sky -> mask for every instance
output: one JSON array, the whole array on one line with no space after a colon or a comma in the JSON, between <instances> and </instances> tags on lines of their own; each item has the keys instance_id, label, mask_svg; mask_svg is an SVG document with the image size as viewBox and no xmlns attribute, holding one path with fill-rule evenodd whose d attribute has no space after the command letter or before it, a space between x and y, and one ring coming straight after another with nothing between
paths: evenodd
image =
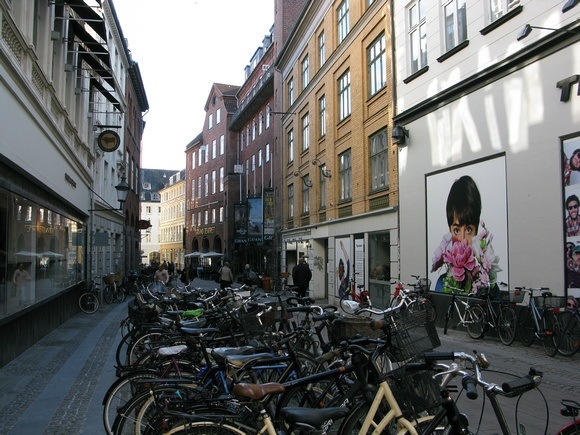
<instances>
[{"instance_id":1,"label":"sky","mask_svg":"<svg viewBox=\"0 0 580 435\"><path fill-rule=\"evenodd\" d=\"M146 124L142 144L143 148L141 167L149 169L185 169L185 149L188 143L202 132L205 115L204 107L213 83L242 85L244 81L244 69L272 26L274 18L274 0L112 0L125 38L134 61L138 63L150 109L143 117Z\"/></svg>"}]
</instances>

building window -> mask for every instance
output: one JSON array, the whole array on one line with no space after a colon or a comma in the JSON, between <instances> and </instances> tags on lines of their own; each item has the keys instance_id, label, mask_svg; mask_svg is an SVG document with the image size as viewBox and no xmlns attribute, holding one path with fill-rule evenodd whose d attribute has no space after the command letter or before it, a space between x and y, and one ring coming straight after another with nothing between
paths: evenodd
<instances>
[{"instance_id":1,"label":"building window","mask_svg":"<svg viewBox=\"0 0 580 435\"><path fill-rule=\"evenodd\" d=\"M306 114L302 119L302 150L303 152L309 149L309 114Z\"/></svg>"},{"instance_id":2,"label":"building window","mask_svg":"<svg viewBox=\"0 0 580 435\"><path fill-rule=\"evenodd\" d=\"M350 115L351 111L350 92L350 71L348 71L340 77L338 83L339 110L339 120L341 121Z\"/></svg>"},{"instance_id":3,"label":"building window","mask_svg":"<svg viewBox=\"0 0 580 435\"><path fill-rule=\"evenodd\" d=\"M198 165L200 168L203 162L203 147L204 146L200 147L198 154Z\"/></svg>"},{"instance_id":4,"label":"building window","mask_svg":"<svg viewBox=\"0 0 580 435\"><path fill-rule=\"evenodd\" d=\"M293 78L289 78L291 79L288 81L287 89L288 99L289 108L294 102L294 83Z\"/></svg>"},{"instance_id":5,"label":"building window","mask_svg":"<svg viewBox=\"0 0 580 435\"><path fill-rule=\"evenodd\" d=\"M417 0L409 9L409 31L410 51L411 73L414 73L427 66L427 47L426 24L426 13L425 6L426 0Z\"/></svg>"},{"instance_id":6,"label":"building window","mask_svg":"<svg viewBox=\"0 0 580 435\"><path fill-rule=\"evenodd\" d=\"M208 118L208 129L212 129L213 125L213 114L210 114Z\"/></svg>"},{"instance_id":7,"label":"building window","mask_svg":"<svg viewBox=\"0 0 580 435\"><path fill-rule=\"evenodd\" d=\"M287 135L288 137L288 163L292 163L294 160L294 139L293 130L289 130Z\"/></svg>"},{"instance_id":8,"label":"building window","mask_svg":"<svg viewBox=\"0 0 580 435\"><path fill-rule=\"evenodd\" d=\"M294 184L290 184L288 187L288 217L289 219L293 219L294 215Z\"/></svg>"},{"instance_id":9,"label":"building window","mask_svg":"<svg viewBox=\"0 0 580 435\"><path fill-rule=\"evenodd\" d=\"M318 39L318 47L319 67L321 67L325 62L325 36L324 31L319 34Z\"/></svg>"},{"instance_id":10,"label":"building window","mask_svg":"<svg viewBox=\"0 0 580 435\"><path fill-rule=\"evenodd\" d=\"M212 218L211 223L214 224L216 223L216 217L217 211L214 207L212 210Z\"/></svg>"},{"instance_id":11,"label":"building window","mask_svg":"<svg viewBox=\"0 0 580 435\"><path fill-rule=\"evenodd\" d=\"M208 143L205 147L204 153L205 159L205 163L208 163L209 161L209 147Z\"/></svg>"},{"instance_id":12,"label":"building window","mask_svg":"<svg viewBox=\"0 0 580 435\"><path fill-rule=\"evenodd\" d=\"M371 189L374 190L386 188L388 185L388 153L387 146L388 142L386 129L385 129L370 137L370 155Z\"/></svg>"},{"instance_id":13,"label":"building window","mask_svg":"<svg viewBox=\"0 0 580 435\"><path fill-rule=\"evenodd\" d=\"M256 168L256 157L253 153L251 157L252 165L252 172L255 172Z\"/></svg>"},{"instance_id":14,"label":"building window","mask_svg":"<svg viewBox=\"0 0 580 435\"><path fill-rule=\"evenodd\" d=\"M309 82L309 58L307 54L306 56L302 62L302 89L306 88Z\"/></svg>"},{"instance_id":15,"label":"building window","mask_svg":"<svg viewBox=\"0 0 580 435\"><path fill-rule=\"evenodd\" d=\"M222 205L219 209L219 221L222 222L224 221L224 208Z\"/></svg>"},{"instance_id":16,"label":"building window","mask_svg":"<svg viewBox=\"0 0 580 435\"><path fill-rule=\"evenodd\" d=\"M218 125L221 121L221 109L218 108L216 111L216 117L215 124Z\"/></svg>"},{"instance_id":17,"label":"building window","mask_svg":"<svg viewBox=\"0 0 580 435\"><path fill-rule=\"evenodd\" d=\"M215 194L217 190L217 173L214 169L212 172L212 194Z\"/></svg>"},{"instance_id":18,"label":"building window","mask_svg":"<svg viewBox=\"0 0 580 435\"><path fill-rule=\"evenodd\" d=\"M195 169L196 165L195 152L194 150L191 155L191 169Z\"/></svg>"},{"instance_id":19,"label":"building window","mask_svg":"<svg viewBox=\"0 0 580 435\"><path fill-rule=\"evenodd\" d=\"M302 190L302 213L305 214L309 213L309 206L310 198L309 194L310 188L309 189L310 182L309 177L310 176L306 175L303 177Z\"/></svg>"},{"instance_id":20,"label":"building window","mask_svg":"<svg viewBox=\"0 0 580 435\"><path fill-rule=\"evenodd\" d=\"M319 98L319 136L321 137L325 136L326 130L326 110L325 97L323 94L323 96Z\"/></svg>"},{"instance_id":21,"label":"building window","mask_svg":"<svg viewBox=\"0 0 580 435\"><path fill-rule=\"evenodd\" d=\"M321 174L326 173L326 165L322 165L320 168L319 184L320 190L320 198L319 205L320 209L325 209L326 207L326 178Z\"/></svg>"},{"instance_id":22,"label":"building window","mask_svg":"<svg viewBox=\"0 0 580 435\"><path fill-rule=\"evenodd\" d=\"M269 104L266 108L265 126L266 129L268 129L270 125L271 110Z\"/></svg>"},{"instance_id":23,"label":"building window","mask_svg":"<svg viewBox=\"0 0 580 435\"><path fill-rule=\"evenodd\" d=\"M520 4L520 0L489 0L490 19L492 22L498 19L514 8Z\"/></svg>"},{"instance_id":24,"label":"building window","mask_svg":"<svg viewBox=\"0 0 580 435\"><path fill-rule=\"evenodd\" d=\"M223 155L225 152L225 137L226 136L222 135L220 137L220 155Z\"/></svg>"},{"instance_id":25,"label":"building window","mask_svg":"<svg viewBox=\"0 0 580 435\"><path fill-rule=\"evenodd\" d=\"M443 4L445 26L445 47L446 51L449 51L466 40L467 36L466 7L466 0L450 0Z\"/></svg>"},{"instance_id":26,"label":"building window","mask_svg":"<svg viewBox=\"0 0 580 435\"><path fill-rule=\"evenodd\" d=\"M369 84L369 96L373 96L386 85L386 62L385 39L385 35L383 34L367 49Z\"/></svg>"},{"instance_id":27,"label":"building window","mask_svg":"<svg viewBox=\"0 0 580 435\"><path fill-rule=\"evenodd\" d=\"M209 174L206 173L204 176L205 192L205 196L206 198L209 194Z\"/></svg>"},{"instance_id":28,"label":"building window","mask_svg":"<svg viewBox=\"0 0 580 435\"><path fill-rule=\"evenodd\" d=\"M209 210L205 210L204 215L204 221L205 225L208 225L209 223Z\"/></svg>"},{"instance_id":29,"label":"building window","mask_svg":"<svg viewBox=\"0 0 580 435\"><path fill-rule=\"evenodd\" d=\"M212 159L215 159L217 156L217 141L215 138L212 143Z\"/></svg>"},{"instance_id":30,"label":"building window","mask_svg":"<svg viewBox=\"0 0 580 435\"><path fill-rule=\"evenodd\" d=\"M202 216L202 214L200 210L197 214L197 225L199 226L203 225Z\"/></svg>"},{"instance_id":31,"label":"building window","mask_svg":"<svg viewBox=\"0 0 580 435\"><path fill-rule=\"evenodd\" d=\"M224 185L225 171L224 167L220 167L219 172L219 188L220 192L223 192L224 190Z\"/></svg>"},{"instance_id":32,"label":"building window","mask_svg":"<svg viewBox=\"0 0 580 435\"><path fill-rule=\"evenodd\" d=\"M263 115L260 111L258 125L258 135L261 135L263 130Z\"/></svg>"},{"instance_id":33,"label":"building window","mask_svg":"<svg viewBox=\"0 0 580 435\"><path fill-rule=\"evenodd\" d=\"M265 157L265 161L268 162L270 161L270 143L266 144Z\"/></svg>"},{"instance_id":34,"label":"building window","mask_svg":"<svg viewBox=\"0 0 580 435\"><path fill-rule=\"evenodd\" d=\"M195 198L195 179L192 179L191 182L191 199L194 200Z\"/></svg>"},{"instance_id":35,"label":"building window","mask_svg":"<svg viewBox=\"0 0 580 435\"><path fill-rule=\"evenodd\" d=\"M261 148L258 152L258 167L261 167L263 163L263 151Z\"/></svg>"},{"instance_id":36,"label":"building window","mask_svg":"<svg viewBox=\"0 0 580 435\"><path fill-rule=\"evenodd\" d=\"M352 196L352 178L351 155L351 150L349 150L339 155L339 166L340 188L340 201L350 200Z\"/></svg>"},{"instance_id":37,"label":"building window","mask_svg":"<svg viewBox=\"0 0 580 435\"><path fill-rule=\"evenodd\" d=\"M246 131L246 146L247 148L250 144L250 126L247 126Z\"/></svg>"},{"instance_id":38,"label":"building window","mask_svg":"<svg viewBox=\"0 0 580 435\"><path fill-rule=\"evenodd\" d=\"M343 0L339 7L337 12L338 34L338 43L340 44L344 39L347 35L349 31L349 4L348 0Z\"/></svg>"},{"instance_id":39,"label":"building window","mask_svg":"<svg viewBox=\"0 0 580 435\"><path fill-rule=\"evenodd\" d=\"M254 119L252 123L252 141L255 140L256 136L256 129L257 125L255 119Z\"/></svg>"}]
</instances>

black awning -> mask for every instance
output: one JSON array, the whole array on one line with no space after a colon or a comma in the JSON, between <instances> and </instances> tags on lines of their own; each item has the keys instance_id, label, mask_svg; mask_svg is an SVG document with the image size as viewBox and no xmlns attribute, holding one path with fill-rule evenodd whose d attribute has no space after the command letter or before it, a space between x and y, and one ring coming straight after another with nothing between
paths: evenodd
<instances>
[{"instance_id":1,"label":"black awning","mask_svg":"<svg viewBox=\"0 0 580 435\"><path fill-rule=\"evenodd\" d=\"M107 100L114 105L116 109L120 112L122 112L121 104L118 100L113 94L114 91L110 91L105 88L96 78L91 78L90 81L91 86L93 86L98 89L100 93L104 95Z\"/></svg>"},{"instance_id":2,"label":"black awning","mask_svg":"<svg viewBox=\"0 0 580 435\"><path fill-rule=\"evenodd\" d=\"M107 40L106 29L104 20L103 16L99 13L94 8L90 6L83 0L64 0L64 2L70 6L79 16L82 19L105 41Z\"/></svg>"},{"instance_id":3,"label":"black awning","mask_svg":"<svg viewBox=\"0 0 580 435\"><path fill-rule=\"evenodd\" d=\"M106 46L95 40L85 29L81 22L75 21L71 21L73 32L80 42L84 44L87 52L101 60L105 66L110 70L111 66L110 56Z\"/></svg>"}]
</instances>

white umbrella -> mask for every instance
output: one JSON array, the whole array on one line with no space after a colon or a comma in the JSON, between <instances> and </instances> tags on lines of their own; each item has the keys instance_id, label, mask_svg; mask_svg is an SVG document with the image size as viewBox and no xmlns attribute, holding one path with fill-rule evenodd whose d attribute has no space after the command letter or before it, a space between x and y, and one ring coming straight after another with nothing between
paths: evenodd
<instances>
[{"instance_id":1,"label":"white umbrella","mask_svg":"<svg viewBox=\"0 0 580 435\"><path fill-rule=\"evenodd\" d=\"M39 256L44 257L58 258L62 258L65 256L62 254L51 251L46 251L41 254L39 254Z\"/></svg>"},{"instance_id":2,"label":"white umbrella","mask_svg":"<svg viewBox=\"0 0 580 435\"><path fill-rule=\"evenodd\" d=\"M14 255L18 257L27 257L29 258L38 257L41 255L39 254L34 252L26 251L19 251L14 254Z\"/></svg>"},{"instance_id":3,"label":"white umbrella","mask_svg":"<svg viewBox=\"0 0 580 435\"><path fill-rule=\"evenodd\" d=\"M186 258L190 258L192 257L196 258L201 256L201 253L196 251L185 255Z\"/></svg>"},{"instance_id":4,"label":"white umbrella","mask_svg":"<svg viewBox=\"0 0 580 435\"><path fill-rule=\"evenodd\" d=\"M223 257L224 255L224 254L212 251L209 252L201 254L201 258L216 258Z\"/></svg>"}]
</instances>

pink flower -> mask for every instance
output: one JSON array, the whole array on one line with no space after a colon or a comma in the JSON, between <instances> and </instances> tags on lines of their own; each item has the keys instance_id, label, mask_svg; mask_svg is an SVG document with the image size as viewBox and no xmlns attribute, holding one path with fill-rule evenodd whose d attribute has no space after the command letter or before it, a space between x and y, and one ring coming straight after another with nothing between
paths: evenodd
<instances>
[{"instance_id":1,"label":"pink flower","mask_svg":"<svg viewBox=\"0 0 580 435\"><path fill-rule=\"evenodd\" d=\"M474 255L472 248L466 239L463 241L455 241L452 246L451 250L447 250L443 255L445 263L449 264L453 278L458 282L463 282L466 277L466 272L472 273L477 266L477 261Z\"/></svg>"},{"instance_id":2,"label":"pink flower","mask_svg":"<svg viewBox=\"0 0 580 435\"><path fill-rule=\"evenodd\" d=\"M450 233L446 233L443 238L440 244L436 249L432 261L432 267L431 272L435 272L437 270L443 265L444 261L444 255L447 250L450 249L452 242L452 237Z\"/></svg>"}]
</instances>

